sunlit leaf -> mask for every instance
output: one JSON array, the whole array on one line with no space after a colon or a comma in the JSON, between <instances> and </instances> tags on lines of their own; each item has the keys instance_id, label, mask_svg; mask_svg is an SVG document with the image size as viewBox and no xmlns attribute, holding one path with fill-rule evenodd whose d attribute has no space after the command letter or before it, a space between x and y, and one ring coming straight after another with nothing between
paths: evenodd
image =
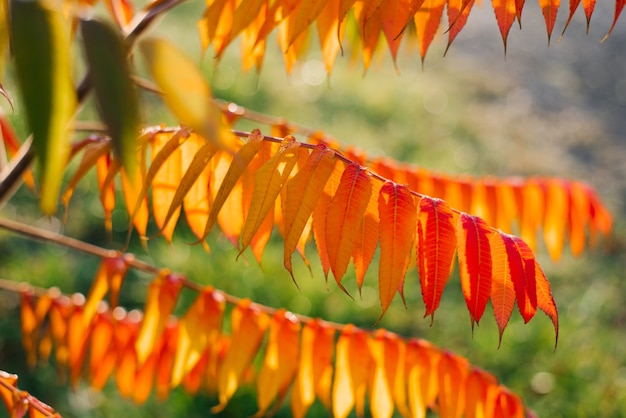
<instances>
[{"instance_id":1,"label":"sunlit leaf","mask_svg":"<svg viewBox=\"0 0 626 418\"><path fill-rule=\"evenodd\" d=\"M16 73L21 92L28 124L33 133L33 144L41 170L39 174L41 183L40 208L47 215L55 215L57 208L57 201L69 152L69 134L68 125L72 118L76 104L76 97L72 80L70 45L66 23L61 11L51 7L43 1L12 0L10 4L11 35L12 51L15 59Z\"/></svg>"},{"instance_id":2,"label":"sunlit leaf","mask_svg":"<svg viewBox=\"0 0 626 418\"><path fill-rule=\"evenodd\" d=\"M168 106L181 123L189 126L207 140L213 143L219 148L228 148L232 147L233 138L222 121L221 111L212 100L212 94L209 86L195 63L184 53L172 44L164 40L151 38L142 40L139 44L140 50L147 61L148 67L156 83L163 92L163 97ZM171 71L172 62L176 64L176 71Z\"/></svg>"},{"instance_id":3,"label":"sunlit leaf","mask_svg":"<svg viewBox=\"0 0 626 418\"><path fill-rule=\"evenodd\" d=\"M270 325L265 354L257 380L257 403L259 409L255 416L263 416L269 409L272 403L276 398L276 409L284 398L297 369L299 353L300 333L300 323L294 314L279 309L273 316Z\"/></svg>"},{"instance_id":4,"label":"sunlit leaf","mask_svg":"<svg viewBox=\"0 0 626 418\"><path fill-rule=\"evenodd\" d=\"M135 346L138 364L141 365L147 358L152 351L156 341L161 335L177 302L178 296L183 285L183 277L164 271L155 279L149 285L145 303L144 314L144 318Z\"/></svg>"},{"instance_id":5,"label":"sunlit leaf","mask_svg":"<svg viewBox=\"0 0 626 418\"><path fill-rule=\"evenodd\" d=\"M438 306L445 286L451 271L454 254L456 250L456 238L453 212L442 200L423 197L419 203L418 222L417 258L422 294L426 309L424 317L431 315L434 319L434 313Z\"/></svg>"},{"instance_id":6,"label":"sunlit leaf","mask_svg":"<svg viewBox=\"0 0 626 418\"><path fill-rule=\"evenodd\" d=\"M355 164L349 164L343 173L335 194L328 205L326 216L326 229L325 233L329 262L337 284L345 291L345 288L341 285L341 281L347 269L355 242L359 225L368 203L372 188L370 175L365 169Z\"/></svg>"},{"instance_id":7,"label":"sunlit leaf","mask_svg":"<svg viewBox=\"0 0 626 418\"><path fill-rule=\"evenodd\" d=\"M396 292L402 293L404 279L411 257L417 223L417 210L413 196L406 187L387 181L383 186L378 199L380 222L380 246L379 277L379 293L382 309L381 318L387 310Z\"/></svg>"},{"instance_id":8,"label":"sunlit leaf","mask_svg":"<svg viewBox=\"0 0 626 418\"><path fill-rule=\"evenodd\" d=\"M218 390L219 404L211 409L214 414L222 411L239 386L244 377L244 373L250 365L270 323L270 318L264 313L260 312L259 308L246 299L240 302L233 310L231 314L232 341L218 372Z\"/></svg>"}]
</instances>

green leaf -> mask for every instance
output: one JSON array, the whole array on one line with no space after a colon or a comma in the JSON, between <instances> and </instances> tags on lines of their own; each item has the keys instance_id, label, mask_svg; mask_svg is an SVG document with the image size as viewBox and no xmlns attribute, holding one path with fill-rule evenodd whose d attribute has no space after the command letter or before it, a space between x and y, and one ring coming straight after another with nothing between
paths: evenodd
<instances>
[{"instance_id":1,"label":"green leaf","mask_svg":"<svg viewBox=\"0 0 626 418\"><path fill-rule=\"evenodd\" d=\"M69 43L69 26L59 10L48 8L42 1L12 0L10 6L11 36L17 76L28 122L33 134L33 146L39 161L41 186L40 207L45 214L53 215L57 212L58 197L64 171L70 150L68 125L76 108L76 97L71 77L71 65Z\"/></svg>"},{"instance_id":2,"label":"green leaf","mask_svg":"<svg viewBox=\"0 0 626 418\"><path fill-rule=\"evenodd\" d=\"M130 71L127 59L127 49L121 36L117 30L108 24L95 20L82 20L80 24L81 30L83 36L85 52L101 118L106 125L113 144L113 148L128 173L134 172L133 167L136 163L136 156L137 138L139 134L139 103L135 88L130 76Z\"/></svg>"}]
</instances>

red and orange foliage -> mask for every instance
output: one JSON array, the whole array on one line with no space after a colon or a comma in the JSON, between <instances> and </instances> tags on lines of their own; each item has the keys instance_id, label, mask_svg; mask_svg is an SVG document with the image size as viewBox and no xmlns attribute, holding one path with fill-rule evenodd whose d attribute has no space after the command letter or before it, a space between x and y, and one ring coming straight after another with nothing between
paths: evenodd
<instances>
[{"instance_id":1,"label":"red and orange foliage","mask_svg":"<svg viewBox=\"0 0 626 418\"><path fill-rule=\"evenodd\" d=\"M206 10L198 23L198 27L203 48L213 47L218 60L237 36L242 33L241 53L244 70L255 66L260 71L269 34L278 27L278 41L283 54L286 68L290 73L297 58L303 54L310 44L308 40L315 26L326 68L329 73L345 39L343 33L350 32L349 42L362 48L364 68L368 68L381 36L385 39L392 57L395 62L402 37L407 33L417 38L420 55L423 61L436 34L441 30L447 34L449 47L464 27L475 2L471 0L395 0L391 1L357 0L282 0L278 1L258 0L249 1L235 0L213 0L207 2ZM525 0L492 0L491 3L506 52L506 43L511 26L517 21L520 25ZM561 4L560 0L540 0L539 3L545 20L547 35L550 40ZM611 33L626 2L622 0L616 0L613 22L606 36ZM582 2L588 25L595 7L595 0ZM569 0L569 17L564 29L564 33L581 1ZM442 23L443 9L447 10L447 21Z\"/></svg>"},{"instance_id":2,"label":"red and orange foliage","mask_svg":"<svg viewBox=\"0 0 626 418\"><path fill-rule=\"evenodd\" d=\"M325 275L332 273L339 288L352 260L359 288L379 246L380 252L378 283L382 316L397 293L403 298L405 276L411 264L417 265L426 316L434 315L457 255L462 287L472 322L479 322L490 300L502 336L516 302L524 321L528 322L539 308L550 317L558 336L558 315L548 281L535 259L531 245L509 233L515 222L530 243L542 227L551 254L557 259L563 249L563 236L568 232L575 255L585 246L585 228L594 238L597 232L610 233L611 217L593 191L582 183L551 179L509 180L457 180L384 160L367 161L363 155L341 154L315 136L317 145L299 142L289 135L282 139L262 136L257 129L232 152L211 147L211 153L202 154L201 138L190 130L150 128L142 136L142 160L152 160L144 167L138 168L134 187L122 181L130 222L144 239L149 215L146 204L150 195L152 214L161 233L168 241L172 239L176 222L182 212L199 242L203 243L215 223L242 253L249 246L259 263L274 226L284 239L284 265L292 273L292 254L297 250L307 264L305 245L314 238ZM111 184L119 167L113 154L102 152L97 159L90 158L90 147L100 150L108 144L105 139L89 144L70 185L80 181L87 164L110 163L106 182L99 182L102 196ZM72 193L69 188L65 196L67 204Z\"/></svg>"},{"instance_id":3,"label":"red and orange foliage","mask_svg":"<svg viewBox=\"0 0 626 418\"><path fill-rule=\"evenodd\" d=\"M102 293L95 292L103 270L108 278L114 278L123 270L110 267L125 265L127 260L122 255L104 259L87 299L78 294L68 297L55 290L47 291L26 286L21 287L21 317L24 343L30 364L46 360L54 353L58 372L76 386L81 378L99 391L109 379L113 379L122 395L142 404L154 390L158 399L165 399L173 388L182 387L190 394L205 390L216 395L218 402L212 412L222 411L240 385L256 385L259 417L277 410L290 390L291 411L295 417L304 417L316 398L338 417L346 417L353 409L362 417L367 401L372 416L389 417L396 409L404 416L422 417L429 408L443 416L523 417L532 412L525 409L520 399L498 383L494 376L469 364L467 360L419 339L406 339L385 330L366 331L350 324L340 325L263 307L245 299L239 300L210 287L202 287L182 277L165 271L155 277L151 283L143 312L113 308L101 299ZM15 382L2 373L0 390L10 412L35 403L30 399L26 403L3 387ZM182 285L197 291L196 299L180 317L172 315ZM95 305L98 309L91 315L88 307Z\"/></svg>"}]
</instances>

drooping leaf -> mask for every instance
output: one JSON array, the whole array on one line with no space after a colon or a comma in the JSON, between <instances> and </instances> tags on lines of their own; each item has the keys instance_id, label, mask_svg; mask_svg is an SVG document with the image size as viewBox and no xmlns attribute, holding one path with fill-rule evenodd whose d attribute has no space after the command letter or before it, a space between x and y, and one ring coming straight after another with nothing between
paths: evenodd
<instances>
[{"instance_id":1,"label":"drooping leaf","mask_svg":"<svg viewBox=\"0 0 626 418\"><path fill-rule=\"evenodd\" d=\"M477 368L472 368L467 377L465 388L465 399L464 416L467 418L490 417L494 406L489 401L489 391L498 384L495 377L482 371Z\"/></svg>"},{"instance_id":2,"label":"drooping leaf","mask_svg":"<svg viewBox=\"0 0 626 418\"><path fill-rule=\"evenodd\" d=\"M286 184L286 199L284 251L284 266L292 275L291 256L295 249L315 206L318 202L325 186L334 169L336 162L335 153L324 145L318 145L313 151L307 161L306 165L300 169L296 175Z\"/></svg>"},{"instance_id":3,"label":"drooping leaf","mask_svg":"<svg viewBox=\"0 0 626 418\"><path fill-rule=\"evenodd\" d=\"M420 50L420 55L423 63L427 52L441 21L445 0L424 0L419 10L415 13L414 18Z\"/></svg>"},{"instance_id":4,"label":"drooping leaf","mask_svg":"<svg viewBox=\"0 0 626 418\"><path fill-rule=\"evenodd\" d=\"M521 198L523 202L521 210L520 221L520 236L529 246L532 250L536 248L536 235L538 228L544 223L545 203L545 192L541 184L537 180L532 180L516 188L516 192L521 194Z\"/></svg>"},{"instance_id":5,"label":"drooping leaf","mask_svg":"<svg viewBox=\"0 0 626 418\"><path fill-rule=\"evenodd\" d=\"M294 314L281 309L274 314L271 321L265 355L257 380L257 402L259 410L255 415L260 417L267 413L272 403L275 399L278 407L285 396L297 369L299 353L300 333L300 323Z\"/></svg>"},{"instance_id":6,"label":"drooping leaf","mask_svg":"<svg viewBox=\"0 0 626 418\"><path fill-rule=\"evenodd\" d=\"M355 164L350 164L345 168L335 194L327 207L325 235L329 263L336 281L340 288L345 291L345 288L341 285L341 281L347 269L352 253L356 239L358 228L370 198L372 188L370 175L365 169Z\"/></svg>"},{"instance_id":7,"label":"drooping leaf","mask_svg":"<svg viewBox=\"0 0 626 418\"><path fill-rule=\"evenodd\" d=\"M474 0L449 0L447 5L448 23L448 42L445 54L456 37L464 27L467 21L470 12L474 4Z\"/></svg>"},{"instance_id":8,"label":"drooping leaf","mask_svg":"<svg viewBox=\"0 0 626 418\"><path fill-rule=\"evenodd\" d=\"M327 73L330 74L334 63L341 48L341 40L345 26L345 21L337 19L337 11L339 7L339 0L327 0L316 21L316 26L322 53L322 57Z\"/></svg>"},{"instance_id":9,"label":"drooping leaf","mask_svg":"<svg viewBox=\"0 0 626 418\"><path fill-rule=\"evenodd\" d=\"M439 304L443 290L450 274L456 246L456 235L454 225L454 216L451 210L442 200L423 197L420 202L418 216L417 244L418 264L422 294L426 309L424 317L431 315L434 319L434 313Z\"/></svg>"},{"instance_id":10,"label":"drooping leaf","mask_svg":"<svg viewBox=\"0 0 626 418\"><path fill-rule=\"evenodd\" d=\"M225 299L221 293L208 286L199 294L194 302L179 322L178 343L172 373L171 383L173 387L178 386L184 377L199 360L206 348L216 344L222 328L222 319L225 309Z\"/></svg>"},{"instance_id":11,"label":"drooping leaf","mask_svg":"<svg viewBox=\"0 0 626 418\"><path fill-rule=\"evenodd\" d=\"M242 300L233 310L231 314L232 341L218 372L218 390L219 404L210 410L214 413L218 413L224 408L237 389L243 378L243 374L247 370L255 355L271 319L248 300Z\"/></svg>"},{"instance_id":12,"label":"drooping leaf","mask_svg":"<svg viewBox=\"0 0 626 418\"><path fill-rule=\"evenodd\" d=\"M207 142L198 149L187 167L185 172L180 181L163 222L166 226L170 220L180 206L189 194L190 190L195 186L200 176L204 173L208 163L213 157L217 150L213 143ZM205 184L199 183L198 185L202 192L203 197L208 198L206 191L209 182ZM181 152L181 166L185 167L182 158L183 156ZM184 145L182 149L184 150Z\"/></svg>"},{"instance_id":13,"label":"drooping leaf","mask_svg":"<svg viewBox=\"0 0 626 418\"><path fill-rule=\"evenodd\" d=\"M291 397L291 411L295 417L304 417L317 396L328 409L331 405L330 398L332 379L332 363L335 331L330 327L317 319L304 325L301 335L300 355L297 375L294 382Z\"/></svg>"},{"instance_id":14,"label":"drooping leaf","mask_svg":"<svg viewBox=\"0 0 626 418\"><path fill-rule=\"evenodd\" d=\"M53 8L43 1L12 0L10 4L11 37L12 49L15 60L17 78L22 96L27 120L33 135L33 145L41 170L39 174L41 183L40 200L40 208L45 215L55 215L57 208L57 202L66 163L68 159L70 146L68 125L72 119L76 104L76 97L72 81L72 70L69 38L65 20L61 11Z\"/></svg>"},{"instance_id":15,"label":"drooping leaf","mask_svg":"<svg viewBox=\"0 0 626 418\"><path fill-rule=\"evenodd\" d=\"M390 304L396 292L402 293L404 279L411 257L417 223L417 210L412 193L404 186L387 181L382 187L378 200L380 221L380 246L379 277L379 293L382 309L381 317L383 316Z\"/></svg>"},{"instance_id":16,"label":"drooping leaf","mask_svg":"<svg viewBox=\"0 0 626 418\"><path fill-rule=\"evenodd\" d=\"M508 265L510 272L510 276L514 286L518 307L521 314L525 322L528 322L534 315L536 311L537 301L535 267L535 261L531 249L520 238L510 235L504 233L500 233L505 248L507 253Z\"/></svg>"},{"instance_id":17,"label":"drooping leaf","mask_svg":"<svg viewBox=\"0 0 626 418\"><path fill-rule=\"evenodd\" d=\"M615 9L613 21L610 28L605 36L602 40L602 41L606 40L613 30L621 13L623 9L626 4L626 0L616 0L615 7Z\"/></svg>"},{"instance_id":18,"label":"drooping leaf","mask_svg":"<svg viewBox=\"0 0 626 418\"><path fill-rule=\"evenodd\" d=\"M555 24L558 11L560 4L560 0L539 0L539 4L541 8L543 13L547 31L548 37L548 43L550 42L551 34Z\"/></svg>"},{"instance_id":19,"label":"drooping leaf","mask_svg":"<svg viewBox=\"0 0 626 418\"><path fill-rule=\"evenodd\" d=\"M439 415L443 418L459 418L463 412L465 396L465 381L467 374L468 363L466 359L446 352L440 358L437 371L439 392L438 397Z\"/></svg>"},{"instance_id":20,"label":"drooping leaf","mask_svg":"<svg viewBox=\"0 0 626 418\"><path fill-rule=\"evenodd\" d=\"M407 384L407 396L410 415L414 417L425 418L427 407L433 407L439 391L438 366L441 357L441 353L437 350L429 342L413 339L406 344L406 354L405 373Z\"/></svg>"},{"instance_id":21,"label":"drooping leaf","mask_svg":"<svg viewBox=\"0 0 626 418\"><path fill-rule=\"evenodd\" d=\"M251 202L242 232L241 245L241 252L243 252L250 243L269 212L274 208L276 200L281 190L285 185L288 177L296 163L299 143L295 141L293 137L289 136L282 141L279 151L254 174L254 188Z\"/></svg>"},{"instance_id":22,"label":"drooping leaf","mask_svg":"<svg viewBox=\"0 0 626 418\"><path fill-rule=\"evenodd\" d=\"M470 314L472 325L480 321L492 292L492 261L490 239L492 232L488 225L480 218L461 212L456 225L456 234L458 245L458 253L459 271L463 293Z\"/></svg>"},{"instance_id":23,"label":"drooping leaf","mask_svg":"<svg viewBox=\"0 0 626 418\"><path fill-rule=\"evenodd\" d=\"M550 284L538 263L535 260L535 275L537 298L537 307L541 309L552 321L555 331L555 348L558 341L559 330L558 319L558 313L555 301L552 295Z\"/></svg>"},{"instance_id":24,"label":"drooping leaf","mask_svg":"<svg viewBox=\"0 0 626 418\"><path fill-rule=\"evenodd\" d=\"M110 307L116 308L122 282L128 270L128 265L122 256L111 258L104 258L92 283L83 310L82 319L83 332L87 328L92 321L96 313L98 305L108 291L110 295Z\"/></svg>"},{"instance_id":25,"label":"drooping leaf","mask_svg":"<svg viewBox=\"0 0 626 418\"><path fill-rule=\"evenodd\" d=\"M187 137L176 140L176 134L172 136L161 134L155 134L152 139L152 151L154 158L152 162L144 184L144 191L149 184L152 188L152 209L155 222L157 226L167 241L171 242L173 233L180 213L180 204L173 210L167 209L173 207L182 181L182 154L179 146ZM171 151L169 145L173 145Z\"/></svg>"},{"instance_id":26,"label":"drooping leaf","mask_svg":"<svg viewBox=\"0 0 626 418\"><path fill-rule=\"evenodd\" d=\"M183 285L183 278L165 271L149 284L144 311L144 318L138 335L136 341L135 348L137 356L137 361L140 366L145 361L152 351L156 341L162 334L169 319L170 314L172 313Z\"/></svg>"},{"instance_id":27,"label":"drooping leaf","mask_svg":"<svg viewBox=\"0 0 626 418\"><path fill-rule=\"evenodd\" d=\"M287 37L289 46L317 19L322 10L328 3L326 0L308 0L306 1L301 1L299 6L290 18L290 23Z\"/></svg>"},{"instance_id":28,"label":"drooping leaf","mask_svg":"<svg viewBox=\"0 0 626 418\"><path fill-rule=\"evenodd\" d=\"M511 314L515 303L515 288L511 276L507 252L502 236L498 232L491 234L491 251L493 264L492 273L491 302L494 314L499 331L499 343L501 343L503 333L509 320Z\"/></svg>"},{"instance_id":29,"label":"drooping leaf","mask_svg":"<svg viewBox=\"0 0 626 418\"><path fill-rule=\"evenodd\" d=\"M510 29L517 16L516 0L492 0L492 4L503 42L505 55L507 48L507 40Z\"/></svg>"},{"instance_id":30,"label":"drooping leaf","mask_svg":"<svg viewBox=\"0 0 626 418\"><path fill-rule=\"evenodd\" d=\"M80 26L84 44L85 53L89 67L89 75L93 84L101 118L106 125L108 133L111 137L114 151L127 172L133 172L132 166L136 163L136 150L140 119L139 112L139 102L131 76L128 61L128 52L119 31L108 24L93 20L81 20Z\"/></svg>"},{"instance_id":31,"label":"drooping leaf","mask_svg":"<svg viewBox=\"0 0 626 418\"><path fill-rule=\"evenodd\" d=\"M355 271L357 286L360 293L364 281L365 275L375 255L378 246L380 225L379 207L379 196L383 183L378 181L373 181L371 194L361 222L358 228L356 239L352 253L352 257ZM401 297L404 298L401 286L399 290Z\"/></svg>"}]
</instances>

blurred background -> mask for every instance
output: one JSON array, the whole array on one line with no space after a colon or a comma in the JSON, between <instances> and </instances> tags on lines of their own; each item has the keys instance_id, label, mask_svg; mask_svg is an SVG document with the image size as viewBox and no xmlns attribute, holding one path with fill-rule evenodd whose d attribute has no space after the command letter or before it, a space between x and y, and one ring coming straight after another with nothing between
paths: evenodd
<instances>
[{"instance_id":1,"label":"blurred background","mask_svg":"<svg viewBox=\"0 0 626 418\"><path fill-rule=\"evenodd\" d=\"M436 37L422 67L417 49L405 39L395 67L385 44L365 75L360 61L351 59L349 45L337 61L331 75L327 75L314 38L310 51L288 76L277 45L271 42L261 73L242 73L236 42L218 64L214 61L210 50L202 56L194 22L201 16L205 2L190 2L170 12L151 32L184 46L202 65L216 97L234 102L246 108L324 132L346 145L361 147L370 157L387 156L441 173L504 176L544 175L585 181L595 188L615 218L614 235L576 259L567 250L559 263L552 263L543 247L536 254L550 282L560 315L559 345L554 351L554 331L548 318L540 314L526 326L515 309L498 349L498 330L489 308L473 336L456 270L449 281L433 324L422 318L424 312L416 269L410 270L405 283L406 310L397 298L379 325L404 336L423 338L465 357L472 363L493 373L542 417L617 417L626 416L626 195L626 26L621 19L609 39L600 44L613 19L614 5L597 3L588 36L583 12L579 9L561 42L558 38L567 18L567 5L561 8L549 48L540 7L530 1L524 10L522 30L512 26L505 57L502 41L490 4L475 6L465 27L443 58L447 37ZM260 268L250 253L236 261L237 250L215 231L209 238L212 253L185 244L194 240L184 225L178 229L172 246L161 239L150 240L146 252L134 242L131 248L141 259L185 274L194 281L212 284L230 294L324 319L372 328L380 314L375 277L377 268L371 268L360 299L351 270L343 282L356 300L351 300L331 282L327 288L313 244L308 247L313 274L294 256L294 271L300 290L282 266L282 242L274 235ZM134 416L206 416L217 400L209 395L190 396L175 389L165 404L152 399L141 408L119 397L112 384L101 394L83 386L71 392L57 379L55 367L43 365L30 372L26 366L19 333L16 295L0 291L0 369L20 375L20 386L54 407L65 416L87 417ZM87 292L99 261L51 244L33 242L0 230L0 277L46 287L56 285L66 292ZM121 248L125 241L127 220L122 206L113 213L114 235L107 238L93 177L80 185L73 200L67 223L39 217L34 197L22 189L0 214L111 248ZM129 308L141 307L149 277L136 273L125 282L121 302ZM241 389L223 416L251 416L256 410L255 400L249 389ZM146 96L155 104L146 115L146 123L176 123L154 98ZM310 416L328 414L317 404ZM246 121L238 126L245 131L257 125ZM96 118L88 105L82 117ZM283 408L278 414L288 416L289 408Z\"/></svg>"}]
</instances>

